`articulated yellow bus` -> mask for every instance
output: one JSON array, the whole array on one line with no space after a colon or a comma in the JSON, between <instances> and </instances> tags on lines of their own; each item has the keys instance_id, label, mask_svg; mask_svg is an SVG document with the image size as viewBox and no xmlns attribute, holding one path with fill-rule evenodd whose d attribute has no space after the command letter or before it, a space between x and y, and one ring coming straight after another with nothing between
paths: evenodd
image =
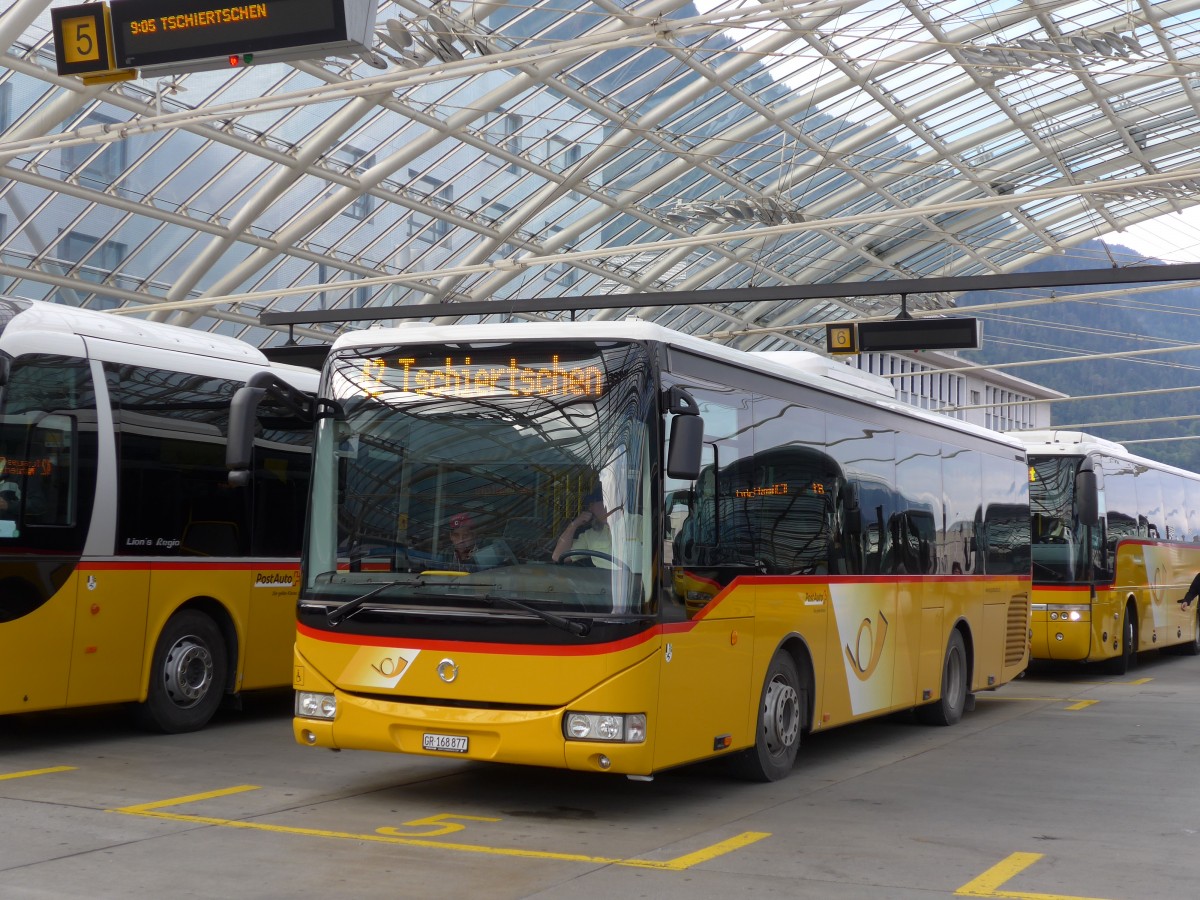
<instances>
[{"instance_id":1,"label":"articulated yellow bus","mask_svg":"<svg viewBox=\"0 0 1200 900\"><path fill-rule=\"evenodd\" d=\"M1103 661L1115 673L1124 675L1140 651L1167 647L1192 656L1200 652L1200 603L1180 604L1200 568L1200 476L1131 454L1122 445L1073 431L1019 432L1029 454L1034 592L1032 654L1034 659L1091 662Z\"/></svg>"},{"instance_id":2,"label":"articulated yellow bus","mask_svg":"<svg viewBox=\"0 0 1200 900\"><path fill-rule=\"evenodd\" d=\"M756 780L778 780L792 769L802 735L914 706L925 722L954 724L979 692L1005 684L1027 666L1030 591L1029 516L1025 454L1016 440L901 405L886 382L807 353L744 353L637 321L372 329L339 338L323 371L308 535L303 556L295 666L295 736L299 743L626 774L634 778L712 757L729 757L739 772Z\"/></svg>"},{"instance_id":3,"label":"articulated yellow bus","mask_svg":"<svg viewBox=\"0 0 1200 900\"><path fill-rule=\"evenodd\" d=\"M225 449L229 404L236 390L261 371L277 372L300 390L316 391L317 372L271 366L259 350L229 338L46 303L0 298L0 714L132 702L145 726L174 733L203 727L227 694L290 683L297 578L309 463L310 421L272 400L261 407L251 483L242 489L229 487Z\"/></svg>"}]
</instances>

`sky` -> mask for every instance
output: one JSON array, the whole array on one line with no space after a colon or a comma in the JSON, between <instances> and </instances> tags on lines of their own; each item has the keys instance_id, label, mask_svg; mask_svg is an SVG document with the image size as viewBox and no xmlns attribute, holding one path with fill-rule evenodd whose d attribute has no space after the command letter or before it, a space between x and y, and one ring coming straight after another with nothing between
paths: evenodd
<instances>
[{"instance_id":1,"label":"sky","mask_svg":"<svg viewBox=\"0 0 1200 900\"><path fill-rule=\"evenodd\" d=\"M1171 213L1126 229L1103 236L1103 240L1110 244L1121 244L1148 258L1156 258L1168 263L1185 263L1200 262L1200 208L1194 207L1181 213Z\"/></svg>"}]
</instances>

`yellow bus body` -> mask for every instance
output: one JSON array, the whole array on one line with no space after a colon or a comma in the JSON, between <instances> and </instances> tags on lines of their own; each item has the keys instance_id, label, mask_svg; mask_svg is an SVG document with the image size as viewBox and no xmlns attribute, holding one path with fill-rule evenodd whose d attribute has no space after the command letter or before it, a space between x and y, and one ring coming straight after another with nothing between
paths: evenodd
<instances>
[{"instance_id":1,"label":"yellow bus body","mask_svg":"<svg viewBox=\"0 0 1200 900\"><path fill-rule=\"evenodd\" d=\"M807 728L816 731L940 700L944 657L952 628L960 630L967 646L971 691L993 689L1017 676L1028 664L1029 579L1020 576L800 577L752 576L737 579L687 622L658 624L632 639L614 644L545 647L441 641L420 642L318 631L301 625L296 639L295 689L336 695L337 707L334 720L294 719L295 740L306 745L374 750L641 775L753 746L761 687L773 655L783 646L809 674L814 689ZM581 742L564 738L563 722L566 711L646 713L648 738L644 744ZM466 753L431 751L422 746L425 733L468 738Z\"/></svg>"},{"instance_id":2,"label":"yellow bus body","mask_svg":"<svg viewBox=\"0 0 1200 900\"><path fill-rule=\"evenodd\" d=\"M116 561L84 561L74 568L57 591L40 608L3 625L4 652L0 654L0 714L146 700L153 653L164 625L175 612L190 605L202 608L219 623L230 649L231 691L283 686L290 682L291 653L298 579L296 563L207 561L200 563L140 560ZM30 563L28 577L35 577Z\"/></svg>"},{"instance_id":3,"label":"yellow bus body","mask_svg":"<svg viewBox=\"0 0 1200 900\"><path fill-rule=\"evenodd\" d=\"M1121 656L1122 617L1131 604L1135 612L1135 652L1192 643L1197 640L1198 603L1184 609L1179 603L1200 568L1200 546L1132 539L1117 543L1114 583L1095 585L1094 593L1088 584L1034 586L1032 621L1032 658L1038 660L1097 662Z\"/></svg>"}]
</instances>

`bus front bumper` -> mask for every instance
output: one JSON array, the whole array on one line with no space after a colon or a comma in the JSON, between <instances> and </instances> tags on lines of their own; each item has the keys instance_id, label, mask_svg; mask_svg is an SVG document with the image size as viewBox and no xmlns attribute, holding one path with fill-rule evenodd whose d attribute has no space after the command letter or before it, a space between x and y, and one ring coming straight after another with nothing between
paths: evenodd
<instances>
[{"instance_id":1,"label":"bus front bumper","mask_svg":"<svg viewBox=\"0 0 1200 900\"><path fill-rule=\"evenodd\" d=\"M1092 654L1092 625L1090 604L1062 604L1034 603L1031 612L1031 658L1040 660L1079 661L1087 660Z\"/></svg>"},{"instance_id":2,"label":"bus front bumper","mask_svg":"<svg viewBox=\"0 0 1200 900\"><path fill-rule=\"evenodd\" d=\"M644 713L646 738L637 744L620 741L569 740L564 736L563 721L569 707L550 709L444 707L341 692L309 670L303 693L332 698L335 710L331 719L295 715L292 730L298 744L338 749L361 749L439 757L645 776L653 772L652 730L656 682L643 667L644 663L580 696L569 705L570 711Z\"/></svg>"}]
</instances>

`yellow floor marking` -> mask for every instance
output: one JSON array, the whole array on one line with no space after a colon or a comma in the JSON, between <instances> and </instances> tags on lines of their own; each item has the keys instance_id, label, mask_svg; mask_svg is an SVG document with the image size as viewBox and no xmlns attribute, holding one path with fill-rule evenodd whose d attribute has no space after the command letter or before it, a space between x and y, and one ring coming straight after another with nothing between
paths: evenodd
<instances>
[{"instance_id":1,"label":"yellow floor marking","mask_svg":"<svg viewBox=\"0 0 1200 900\"><path fill-rule=\"evenodd\" d=\"M375 833L356 833L277 825L161 811L168 807L259 789L251 784L224 789L127 807L106 810L111 812L166 819L176 821L285 834L385 843L500 856L621 866L672 871L681 871L771 836L764 832L746 832L698 851L669 860L661 861L602 857L565 853L453 843Z\"/></svg>"},{"instance_id":2,"label":"yellow floor marking","mask_svg":"<svg viewBox=\"0 0 1200 900\"><path fill-rule=\"evenodd\" d=\"M994 898L1004 898L1004 900L1098 900L1093 898L1064 895L1000 890L1002 885L1042 858L1045 854L1017 852L1011 855L956 891L955 896Z\"/></svg>"},{"instance_id":3,"label":"yellow floor marking","mask_svg":"<svg viewBox=\"0 0 1200 900\"><path fill-rule=\"evenodd\" d=\"M1151 676L1129 681L1116 681L1112 680L1098 681L1086 681L1074 682L1075 684L1086 685L1108 685L1131 686L1138 686L1146 684L1154 680Z\"/></svg>"},{"instance_id":4,"label":"yellow floor marking","mask_svg":"<svg viewBox=\"0 0 1200 900\"><path fill-rule=\"evenodd\" d=\"M162 801L158 801L109 811L123 812L131 814L150 814L155 810L171 806L176 806L260 789L257 785L242 785L225 789L184 796Z\"/></svg>"},{"instance_id":5,"label":"yellow floor marking","mask_svg":"<svg viewBox=\"0 0 1200 900\"><path fill-rule=\"evenodd\" d=\"M1073 704L1063 708L1067 710L1079 710L1099 702L1098 700L1081 700L1074 698L1052 697L1024 697L1002 696L991 696L986 698L980 697L976 701L1019 701L1042 702L1061 702Z\"/></svg>"},{"instance_id":6,"label":"yellow floor marking","mask_svg":"<svg viewBox=\"0 0 1200 900\"><path fill-rule=\"evenodd\" d=\"M63 772L75 770L78 767L70 766L58 766L48 768L32 770L4 774L0 774L0 781Z\"/></svg>"}]
</instances>

